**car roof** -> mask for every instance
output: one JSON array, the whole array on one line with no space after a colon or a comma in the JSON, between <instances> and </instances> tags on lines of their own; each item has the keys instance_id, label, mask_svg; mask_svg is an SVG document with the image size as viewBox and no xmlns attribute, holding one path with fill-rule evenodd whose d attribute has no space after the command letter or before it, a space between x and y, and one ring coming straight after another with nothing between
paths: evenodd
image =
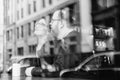
<instances>
[{"instance_id":1,"label":"car roof","mask_svg":"<svg viewBox=\"0 0 120 80\"><path fill-rule=\"evenodd\" d=\"M16 60L16 62L18 62L23 59L30 58L39 58L35 55L30 55L28 56L17 56L11 57L11 60Z\"/></svg>"},{"instance_id":2,"label":"car roof","mask_svg":"<svg viewBox=\"0 0 120 80\"><path fill-rule=\"evenodd\" d=\"M110 51L111 52L107 52L97 53L90 56L91 57L95 57L104 55L109 56L116 55L120 55L120 52ZM89 57L88 56L88 58L89 58Z\"/></svg>"}]
</instances>

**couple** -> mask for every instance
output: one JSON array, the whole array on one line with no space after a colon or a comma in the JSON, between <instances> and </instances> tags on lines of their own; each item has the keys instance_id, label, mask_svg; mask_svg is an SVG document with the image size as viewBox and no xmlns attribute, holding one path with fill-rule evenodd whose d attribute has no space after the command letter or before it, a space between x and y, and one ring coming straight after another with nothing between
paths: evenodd
<instances>
[{"instance_id":1,"label":"couple","mask_svg":"<svg viewBox=\"0 0 120 80\"><path fill-rule=\"evenodd\" d=\"M40 19L38 23L37 21L35 28L35 32L33 32L37 35L38 41L38 45L36 51L38 53L36 53L38 57L47 55L51 55L49 54L51 53L47 52L46 47L48 47L44 45L48 42L48 41L53 40L55 44L54 47L55 45L56 53L54 53L60 55L66 53L68 53L69 52L68 47L69 46L65 43L65 39L71 32L76 30L76 29L71 27L69 20L69 8L65 8L62 10L58 10L53 13L52 19L50 25L51 23L51 31L48 27L46 22L44 18ZM54 60L58 62L56 62L61 68L64 67L62 63L63 63L62 59L61 61L62 57L60 59L60 56L58 57L59 59ZM42 59L42 61L45 65L45 63L48 64L45 62L46 61ZM45 67L46 66L42 67L45 68Z\"/></svg>"}]
</instances>

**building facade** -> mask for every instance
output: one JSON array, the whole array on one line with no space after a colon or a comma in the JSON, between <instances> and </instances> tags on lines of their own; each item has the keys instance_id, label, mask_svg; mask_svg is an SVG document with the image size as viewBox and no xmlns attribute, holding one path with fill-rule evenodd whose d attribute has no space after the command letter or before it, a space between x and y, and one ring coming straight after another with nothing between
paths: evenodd
<instances>
[{"instance_id":1,"label":"building facade","mask_svg":"<svg viewBox=\"0 0 120 80\"><path fill-rule=\"evenodd\" d=\"M119 9L119 1L117 0L94 0L90 1L92 2L92 22L94 27L94 31L95 33L96 31L96 35L94 32L94 39L95 45L94 44L95 50L96 51L98 52L101 51L99 52L104 51L111 51L111 50L115 51L119 51L120 49L120 45L119 38L120 40L119 36L120 38L119 33L120 35L119 29L120 31L119 26L119 14L120 16Z\"/></svg>"},{"instance_id":2,"label":"building facade","mask_svg":"<svg viewBox=\"0 0 120 80\"><path fill-rule=\"evenodd\" d=\"M75 20L73 19L70 20L73 25L81 27L80 28L80 46L78 46L76 50L74 49L73 51L78 51L81 53L89 53L98 52L115 50L119 51L120 48L119 43L120 39L119 32L119 6L119 0L4 0L4 21L5 27L6 43L3 45L7 45L5 47L6 59L8 62L10 58L15 56L19 56L36 55L37 38L34 34L35 27L35 23L41 18L44 17L47 21L47 23L50 23L52 14L57 10L59 9L63 9L65 7L69 7L70 9L70 14L71 18L74 18L75 16ZM115 38L111 32L112 30L116 36ZM108 44L111 43L112 43L110 48L108 48ZM71 45L71 50L76 46ZM50 48L52 53L53 53L52 48ZM97 30L98 30L98 32L94 31ZM72 42L69 43L72 44ZM101 27L102 25L102 29ZM99 29L100 27L100 31ZM97 38L96 36L97 34Z\"/></svg>"},{"instance_id":3,"label":"building facade","mask_svg":"<svg viewBox=\"0 0 120 80\"><path fill-rule=\"evenodd\" d=\"M58 9L62 9L62 8L67 6L65 5L70 5L75 3L79 0L4 0L4 18L5 30L5 34L3 34L7 37L5 37L6 41L4 51L5 49L6 58L5 58L7 62L6 61L7 66L9 64L9 60L13 57L20 56L36 55L37 38L34 34L35 27L35 23L41 18L44 17L47 21L47 23L49 23L51 19L52 14ZM68 6L73 10L71 10L72 14L72 15L77 14L77 7ZM73 11L74 9L72 8L76 8L75 14ZM52 50L54 49L49 48ZM78 8L79 10L79 5ZM54 51L49 51L52 52ZM77 23L79 23L78 21Z\"/></svg>"}]
</instances>

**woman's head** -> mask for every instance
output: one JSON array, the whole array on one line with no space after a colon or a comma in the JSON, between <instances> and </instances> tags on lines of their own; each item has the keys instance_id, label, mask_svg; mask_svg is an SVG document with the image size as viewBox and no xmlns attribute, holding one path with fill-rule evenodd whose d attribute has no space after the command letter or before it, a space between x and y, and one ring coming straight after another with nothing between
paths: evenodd
<instances>
[{"instance_id":1,"label":"woman's head","mask_svg":"<svg viewBox=\"0 0 120 80\"><path fill-rule=\"evenodd\" d=\"M51 23L51 28L52 32L56 35L56 38L59 34L60 30L64 27L67 27L65 26L69 24L69 8L66 7L66 8L59 10L55 11L53 14L52 19L50 25Z\"/></svg>"},{"instance_id":2,"label":"woman's head","mask_svg":"<svg viewBox=\"0 0 120 80\"><path fill-rule=\"evenodd\" d=\"M48 29L46 21L43 17L42 19L41 19L36 23L35 28L35 33L34 31L35 34L40 36L45 35L48 31Z\"/></svg>"}]
</instances>

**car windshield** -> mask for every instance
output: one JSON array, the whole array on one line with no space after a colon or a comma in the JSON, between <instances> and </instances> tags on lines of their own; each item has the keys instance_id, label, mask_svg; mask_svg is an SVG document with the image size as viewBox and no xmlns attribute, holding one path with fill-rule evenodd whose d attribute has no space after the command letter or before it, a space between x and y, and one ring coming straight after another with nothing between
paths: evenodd
<instances>
[{"instance_id":1,"label":"car windshield","mask_svg":"<svg viewBox=\"0 0 120 80\"><path fill-rule=\"evenodd\" d=\"M85 69L86 69L86 68L90 70L94 69L107 68L111 68L113 65L112 60L110 56L104 56L106 55L102 56L95 57L86 63L82 68Z\"/></svg>"},{"instance_id":2,"label":"car windshield","mask_svg":"<svg viewBox=\"0 0 120 80\"><path fill-rule=\"evenodd\" d=\"M41 63L40 58L26 58L21 60L18 62L22 65L33 66L41 66Z\"/></svg>"},{"instance_id":3,"label":"car windshield","mask_svg":"<svg viewBox=\"0 0 120 80\"><path fill-rule=\"evenodd\" d=\"M111 67L113 65L112 62L111 58L108 56L101 56L100 59L100 64L101 66L99 67L106 68Z\"/></svg>"}]
</instances>

